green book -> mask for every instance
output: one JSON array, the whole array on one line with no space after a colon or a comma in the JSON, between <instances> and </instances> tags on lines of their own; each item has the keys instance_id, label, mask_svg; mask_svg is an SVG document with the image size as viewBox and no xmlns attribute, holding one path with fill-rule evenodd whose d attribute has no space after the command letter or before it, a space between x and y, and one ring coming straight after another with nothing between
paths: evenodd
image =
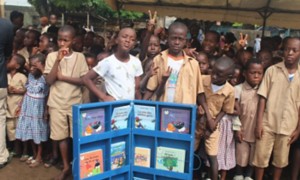
<instances>
[{"instance_id":1,"label":"green book","mask_svg":"<svg viewBox=\"0 0 300 180\"><path fill-rule=\"evenodd\" d=\"M184 172L185 160L185 150L181 149L164 147L159 146L161 147L157 147L156 164L156 169L158 169L170 171L183 173Z\"/></svg>"}]
</instances>

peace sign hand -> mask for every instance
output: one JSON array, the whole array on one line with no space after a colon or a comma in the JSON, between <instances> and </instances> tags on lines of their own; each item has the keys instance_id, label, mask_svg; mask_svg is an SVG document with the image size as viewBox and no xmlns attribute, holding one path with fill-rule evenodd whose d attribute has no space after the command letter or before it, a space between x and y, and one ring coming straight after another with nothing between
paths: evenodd
<instances>
[{"instance_id":1,"label":"peace sign hand","mask_svg":"<svg viewBox=\"0 0 300 180\"><path fill-rule=\"evenodd\" d=\"M149 18L149 20L147 26L147 30L149 31L153 31L156 23L157 13L155 10L152 18L152 14L150 10L148 10Z\"/></svg>"},{"instance_id":2,"label":"peace sign hand","mask_svg":"<svg viewBox=\"0 0 300 180\"><path fill-rule=\"evenodd\" d=\"M239 41L238 41L241 46L244 47L247 45L248 34L244 34L246 35L244 37L243 33L240 33L240 37Z\"/></svg>"}]
</instances>

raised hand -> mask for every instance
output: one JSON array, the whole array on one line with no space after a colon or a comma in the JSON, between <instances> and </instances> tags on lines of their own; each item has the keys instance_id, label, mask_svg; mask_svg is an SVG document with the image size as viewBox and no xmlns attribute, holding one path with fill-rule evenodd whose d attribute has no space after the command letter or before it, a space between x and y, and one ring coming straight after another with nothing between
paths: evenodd
<instances>
[{"instance_id":1,"label":"raised hand","mask_svg":"<svg viewBox=\"0 0 300 180\"><path fill-rule=\"evenodd\" d=\"M156 10L153 15L153 16L152 18L152 14L150 10L148 10L149 18L149 20L147 24L147 30L149 31L153 31L155 27L157 15L157 14Z\"/></svg>"},{"instance_id":2,"label":"raised hand","mask_svg":"<svg viewBox=\"0 0 300 180\"><path fill-rule=\"evenodd\" d=\"M239 42L239 43L242 47L246 47L247 44L248 34L244 34L246 35L244 37L243 33L240 33L240 38L238 42Z\"/></svg>"},{"instance_id":3,"label":"raised hand","mask_svg":"<svg viewBox=\"0 0 300 180\"><path fill-rule=\"evenodd\" d=\"M163 80L164 79L168 79L172 72L172 68L170 67L168 67L167 71L165 71L162 75Z\"/></svg>"}]
</instances>

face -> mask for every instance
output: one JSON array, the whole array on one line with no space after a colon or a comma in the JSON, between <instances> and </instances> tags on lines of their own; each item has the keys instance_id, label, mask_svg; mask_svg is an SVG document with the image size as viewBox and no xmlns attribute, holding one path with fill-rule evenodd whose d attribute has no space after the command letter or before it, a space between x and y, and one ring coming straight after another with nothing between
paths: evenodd
<instances>
[{"instance_id":1,"label":"face","mask_svg":"<svg viewBox=\"0 0 300 180\"><path fill-rule=\"evenodd\" d=\"M20 66L17 62L16 58L18 58L16 56L12 56L12 57L7 64L7 70L9 71L18 69Z\"/></svg>"},{"instance_id":2,"label":"face","mask_svg":"<svg viewBox=\"0 0 300 180\"><path fill-rule=\"evenodd\" d=\"M230 72L230 68L226 69L225 69L216 63L213 68L212 70L211 77L211 81L213 84L221 86L222 85L226 83L226 82L229 78Z\"/></svg>"},{"instance_id":3,"label":"face","mask_svg":"<svg viewBox=\"0 0 300 180\"><path fill-rule=\"evenodd\" d=\"M250 86L254 87L260 84L262 80L263 76L263 65L261 64L250 64L249 69L245 71L244 76L245 76L245 80L247 81Z\"/></svg>"},{"instance_id":4,"label":"face","mask_svg":"<svg viewBox=\"0 0 300 180\"><path fill-rule=\"evenodd\" d=\"M73 40L73 36L72 36L71 32L67 31L59 31L58 34L58 39L57 41L59 48L71 48Z\"/></svg>"},{"instance_id":5,"label":"face","mask_svg":"<svg viewBox=\"0 0 300 180\"><path fill-rule=\"evenodd\" d=\"M196 57L196 60L198 60L200 66L201 74L206 74L208 73L209 65L208 59L206 55L202 54L198 54Z\"/></svg>"},{"instance_id":6,"label":"face","mask_svg":"<svg viewBox=\"0 0 300 180\"><path fill-rule=\"evenodd\" d=\"M216 35L212 33L206 33L205 38L202 44L203 50L206 54L213 54L216 49L218 45L218 41Z\"/></svg>"},{"instance_id":7,"label":"face","mask_svg":"<svg viewBox=\"0 0 300 180\"><path fill-rule=\"evenodd\" d=\"M265 69L266 69L270 66L272 65L272 57L271 53L264 51L260 52L258 55L258 59L261 60L262 64L264 68Z\"/></svg>"},{"instance_id":8,"label":"face","mask_svg":"<svg viewBox=\"0 0 300 180\"><path fill-rule=\"evenodd\" d=\"M53 25L55 25L57 21L57 19L56 15L51 15L50 18L50 23Z\"/></svg>"},{"instance_id":9,"label":"face","mask_svg":"<svg viewBox=\"0 0 300 180\"><path fill-rule=\"evenodd\" d=\"M19 17L15 19L14 22L15 25L18 29L22 27L23 25L23 17Z\"/></svg>"},{"instance_id":10,"label":"face","mask_svg":"<svg viewBox=\"0 0 300 180\"><path fill-rule=\"evenodd\" d=\"M125 28L120 31L118 36L116 40L117 46L118 44L118 49L122 51L128 52L134 47L136 40L136 35L135 31L129 28Z\"/></svg>"},{"instance_id":11,"label":"face","mask_svg":"<svg viewBox=\"0 0 300 180\"><path fill-rule=\"evenodd\" d=\"M34 33L28 31L25 33L24 46L28 47L32 47L37 45L37 42L36 42Z\"/></svg>"},{"instance_id":12,"label":"face","mask_svg":"<svg viewBox=\"0 0 300 180\"><path fill-rule=\"evenodd\" d=\"M87 59L86 57L86 61L89 69L90 70L94 67L96 66L96 59L91 57L88 57Z\"/></svg>"},{"instance_id":13,"label":"face","mask_svg":"<svg viewBox=\"0 0 300 180\"><path fill-rule=\"evenodd\" d=\"M88 33L87 33L84 38L84 46L87 47L91 47L93 45L94 41L94 36L92 34Z\"/></svg>"},{"instance_id":14,"label":"face","mask_svg":"<svg viewBox=\"0 0 300 180\"><path fill-rule=\"evenodd\" d=\"M252 54L250 52L244 51L240 54L239 62L240 61L243 66L244 68L246 64L252 57Z\"/></svg>"},{"instance_id":15,"label":"face","mask_svg":"<svg viewBox=\"0 0 300 180\"><path fill-rule=\"evenodd\" d=\"M49 43L49 39L45 36L44 35L40 36L39 48L41 50L39 51L43 51L47 49Z\"/></svg>"},{"instance_id":16,"label":"face","mask_svg":"<svg viewBox=\"0 0 300 180\"><path fill-rule=\"evenodd\" d=\"M72 49L77 52L82 52L83 50L83 37L78 36L74 38L72 46Z\"/></svg>"},{"instance_id":17,"label":"face","mask_svg":"<svg viewBox=\"0 0 300 180\"><path fill-rule=\"evenodd\" d=\"M148 51L147 54L149 57L153 57L155 56L161 51L159 39L155 36L151 36L148 47Z\"/></svg>"},{"instance_id":18,"label":"face","mask_svg":"<svg viewBox=\"0 0 300 180\"><path fill-rule=\"evenodd\" d=\"M229 83L233 86L234 86L240 83L241 81L241 71L239 69L235 69L234 73L232 77L229 81Z\"/></svg>"},{"instance_id":19,"label":"face","mask_svg":"<svg viewBox=\"0 0 300 180\"><path fill-rule=\"evenodd\" d=\"M37 59L31 59L30 62L30 73L34 75L34 77L39 77L43 74L42 73L37 67L39 62L40 63L41 62Z\"/></svg>"},{"instance_id":20,"label":"face","mask_svg":"<svg viewBox=\"0 0 300 180\"><path fill-rule=\"evenodd\" d=\"M16 34L14 37L14 43L17 43L18 45L23 44L23 41L25 37L25 33L23 31L19 30L18 31L17 29Z\"/></svg>"},{"instance_id":21,"label":"face","mask_svg":"<svg viewBox=\"0 0 300 180\"><path fill-rule=\"evenodd\" d=\"M177 27L173 27L173 29L170 29L168 38L169 52L171 54L176 56L181 53L183 49L186 44L186 40L187 32L185 28L178 26Z\"/></svg>"},{"instance_id":22,"label":"face","mask_svg":"<svg viewBox=\"0 0 300 180\"><path fill-rule=\"evenodd\" d=\"M294 65L298 63L300 56L300 40L294 39L291 39L287 40L284 50L284 60L286 65Z\"/></svg>"}]
</instances>

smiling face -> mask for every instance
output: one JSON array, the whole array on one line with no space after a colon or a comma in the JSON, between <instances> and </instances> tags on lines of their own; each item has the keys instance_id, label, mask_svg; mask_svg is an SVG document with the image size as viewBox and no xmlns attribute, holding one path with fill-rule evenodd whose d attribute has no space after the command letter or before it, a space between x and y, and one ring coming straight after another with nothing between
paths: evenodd
<instances>
[{"instance_id":1,"label":"smiling face","mask_svg":"<svg viewBox=\"0 0 300 180\"><path fill-rule=\"evenodd\" d=\"M176 56L181 55L182 51L186 44L187 30L184 26L178 25L179 26L174 25L176 26L172 26L169 31L168 41L169 49L169 53L174 56Z\"/></svg>"},{"instance_id":2,"label":"smiling face","mask_svg":"<svg viewBox=\"0 0 300 180\"><path fill-rule=\"evenodd\" d=\"M136 34L134 30L130 28L123 28L119 33L117 39L116 38L116 42L118 45L118 50L122 51L123 52L129 52L134 46L136 42Z\"/></svg>"},{"instance_id":3,"label":"smiling face","mask_svg":"<svg viewBox=\"0 0 300 180\"><path fill-rule=\"evenodd\" d=\"M202 44L203 50L206 54L213 54L217 47L218 47L219 41L217 35L211 32L209 32L205 34L205 38Z\"/></svg>"}]
</instances>

